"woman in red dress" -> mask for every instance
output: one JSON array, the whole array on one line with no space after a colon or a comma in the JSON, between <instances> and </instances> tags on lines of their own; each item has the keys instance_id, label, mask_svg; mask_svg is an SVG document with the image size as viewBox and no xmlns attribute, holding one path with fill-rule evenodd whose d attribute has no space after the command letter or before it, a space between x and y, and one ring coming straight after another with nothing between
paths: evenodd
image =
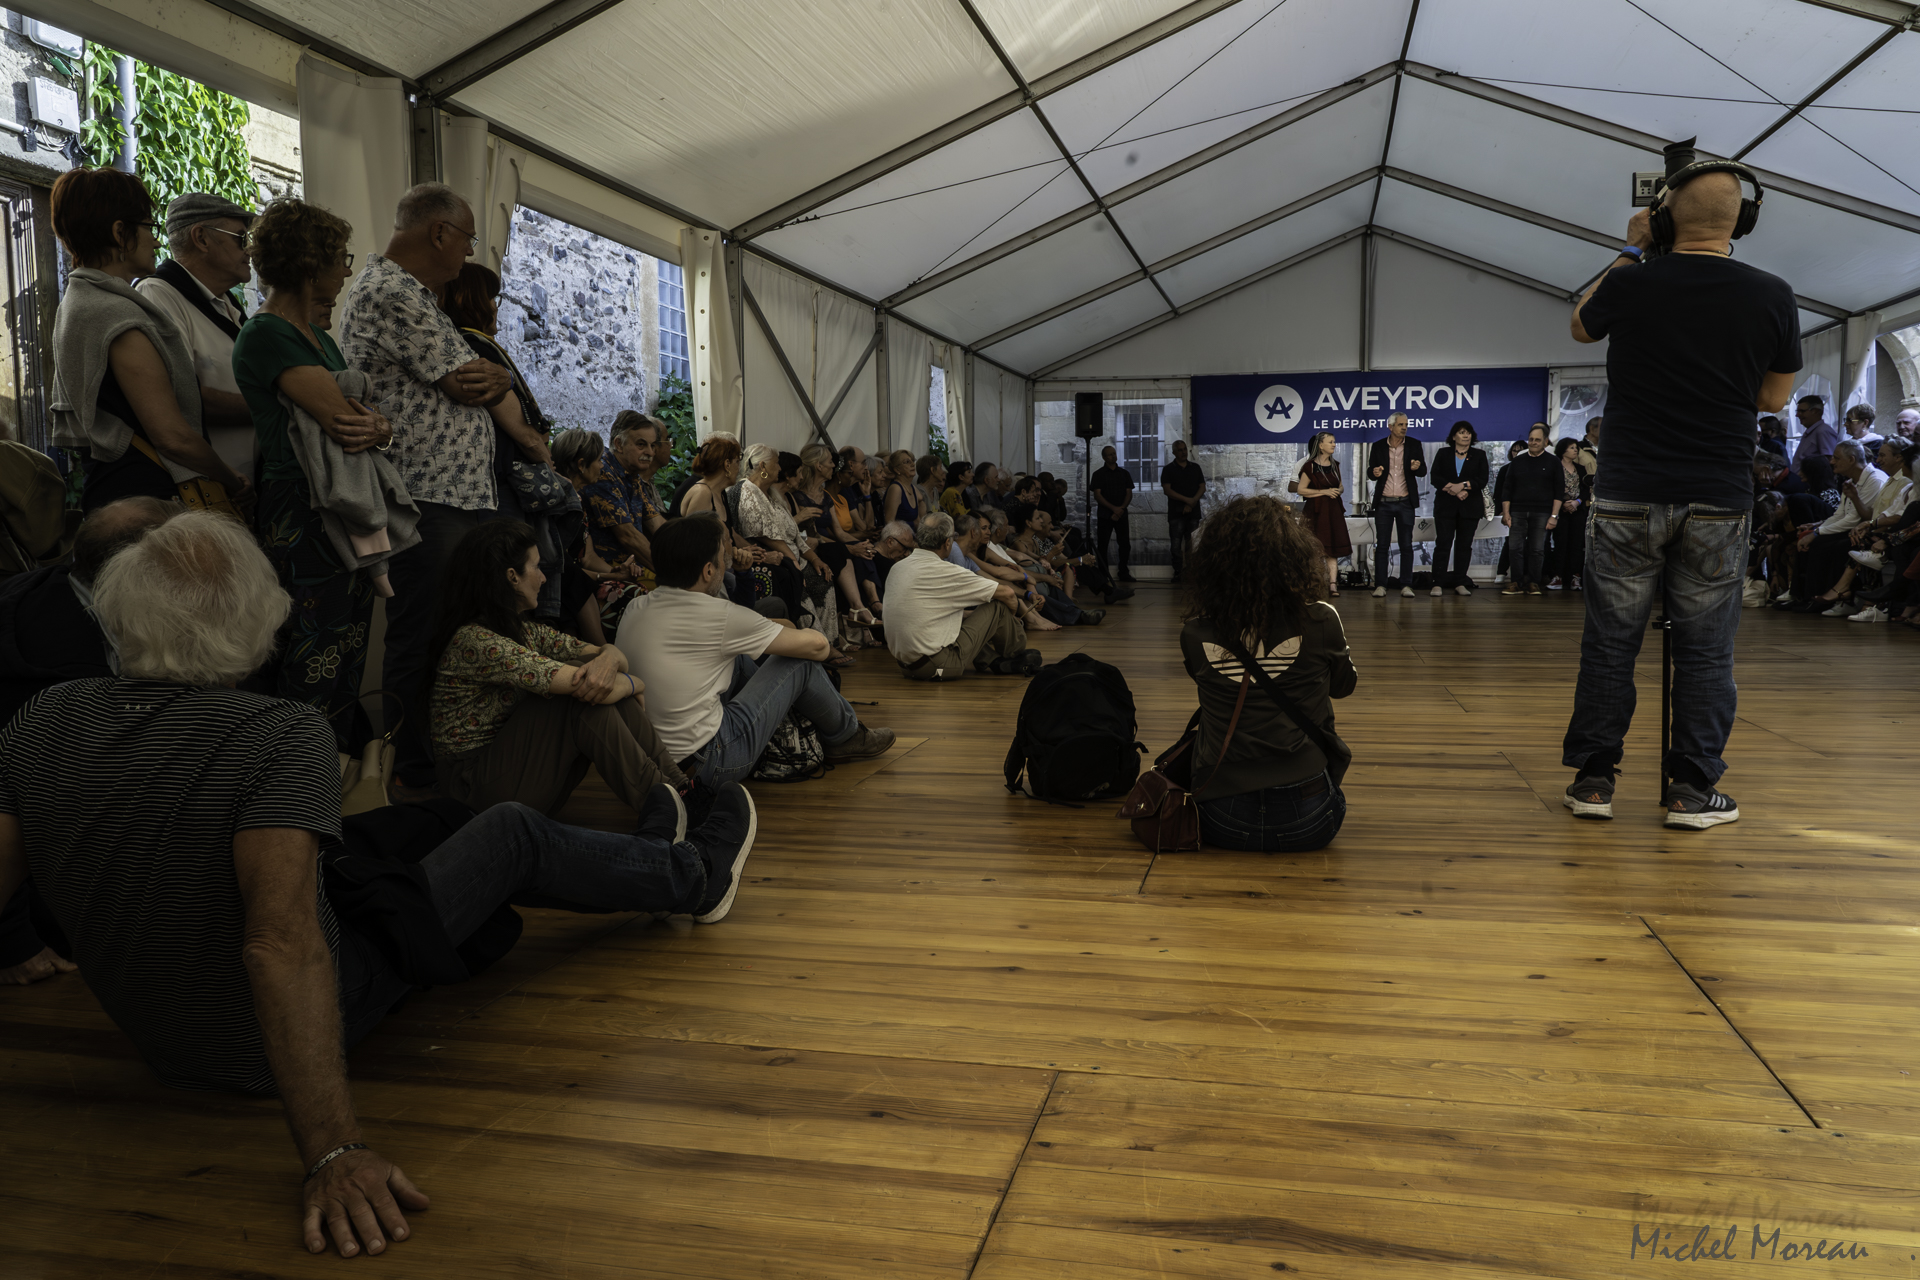
<instances>
[{"instance_id":1,"label":"woman in red dress","mask_svg":"<svg viewBox=\"0 0 1920 1280\"><path fill-rule=\"evenodd\" d=\"M1346 523L1340 467L1333 457L1335 439L1331 432L1319 432L1311 438L1308 448L1308 458L1301 466L1295 480L1289 483L1288 489L1304 499L1306 522L1319 541L1325 555L1331 596L1338 597L1338 559L1351 554L1352 547Z\"/></svg>"}]
</instances>

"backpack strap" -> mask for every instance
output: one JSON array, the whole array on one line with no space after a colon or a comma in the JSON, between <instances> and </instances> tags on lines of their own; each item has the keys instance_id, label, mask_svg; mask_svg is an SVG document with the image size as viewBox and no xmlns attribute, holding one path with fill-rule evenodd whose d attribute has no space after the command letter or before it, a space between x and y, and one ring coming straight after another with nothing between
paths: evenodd
<instances>
[{"instance_id":1,"label":"backpack strap","mask_svg":"<svg viewBox=\"0 0 1920 1280\"><path fill-rule=\"evenodd\" d=\"M1222 646L1242 663L1243 669L1260 682L1264 691L1289 717L1308 739L1321 751L1327 762L1329 775L1338 770L1343 777L1345 770L1342 761L1350 761L1351 753L1337 752L1331 739L1273 679L1236 640L1222 636ZM1337 787L1340 778L1336 777L1332 779Z\"/></svg>"}]
</instances>

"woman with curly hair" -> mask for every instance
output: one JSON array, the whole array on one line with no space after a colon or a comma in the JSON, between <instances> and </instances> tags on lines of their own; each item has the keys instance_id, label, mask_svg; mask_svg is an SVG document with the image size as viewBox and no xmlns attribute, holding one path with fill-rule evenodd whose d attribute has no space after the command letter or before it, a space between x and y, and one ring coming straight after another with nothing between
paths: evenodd
<instances>
[{"instance_id":1,"label":"woman with curly hair","mask_svg":"<svg viewBox=\"0 0 1920 1280\"><path fill-rule=\"evenodd\" d=\"M387 447L393 428L379 412L344 396L333 375L348 366L328 331L335 303L351 271L350 224L324 209L290 197L272 202L251 227L247 252L267 293L263 305L241 328L232 356L237 384L254 418L259 495L257 525L261 543L294 604L267 671L278 697L308 703L330 717L341 751L357 751L368 731L356 709L366 657L375 596L373 581L343 563L312 504L312 488L292 444L290 415L282 396L306 411L347 454Z\"/></svg>"},{"instance_id":2,"label":"woman with curly hair","mask_svg":"<svg viewBox=\"0 0 1920 1280\"><path fill-rule=\"evenodd\" d=\"M1290 505L1265 496L1235 498L1206 521L1187 570L1187 619L1180 638L1185 667L1197 684L1200 707L1191 768L1204 842L1216 848L1264 852L1301 852L1323 848L1338 834L1347 808L1339 780L1351 755L1335 733L1331 700L1352 694L1357 680L1338 612L1327 602L1321 543ZM1338 759L1330 758L1234 655L1237 645L1317 727Z\"/></svg>"}]
</instances>

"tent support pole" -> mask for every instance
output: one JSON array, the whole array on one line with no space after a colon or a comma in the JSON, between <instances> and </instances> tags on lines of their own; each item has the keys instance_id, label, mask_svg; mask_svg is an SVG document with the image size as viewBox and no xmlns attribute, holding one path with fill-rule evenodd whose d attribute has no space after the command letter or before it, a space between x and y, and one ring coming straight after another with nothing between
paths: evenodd
<instances>
[{"instance_id":1,"label":"tent support pole","mask_svg":"<svg viewBox=\"0 0 1920 1280\"><path fill-rule=\"evenodd\" d=\"M890 359L887 318L884 312L876 308L875 317L877 353L876 372L877 420L876 451L884 454L892 451L892 409L890 397Z\"/></svg>"}]
</instances>

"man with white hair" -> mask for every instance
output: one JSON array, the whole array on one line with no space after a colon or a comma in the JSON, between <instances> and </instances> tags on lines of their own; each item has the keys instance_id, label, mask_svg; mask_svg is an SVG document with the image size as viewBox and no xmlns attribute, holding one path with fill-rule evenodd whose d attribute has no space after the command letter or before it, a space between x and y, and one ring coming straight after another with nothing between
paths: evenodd
<instances>
[{"instance_id":1,"label":"man with white hair","mask_svg":"<svg viewBox=\"0 0 1920 1280\"><path fill-rule=\"evenodd\" d=\"M1031 675L1041 667L1040 651L1026 648L1026 633L1018 618L1019 594L1010 585L976 574L947 561L954 537L954 520L941 511L922 516L915 530L915 549L895 565L884 595L887 643L907 679L949 682L975 670L984 674Z\"/></svg>"},{"instance_id":2,"label":"man with white hair","mask_svg":"<svg viewBox=\"0 0 1920 1280\"><path fill-rule=\"evenodd\" d=\"M495 429L488 409L512 389L508 369L475 355L457 325L440 309L439 296L456 277L478 243L473 210L450 186L430 182L411 188L399 202L394 231L384 254L370 255L344 302L339 343L349 365L369 375L370 400L393 424L390 455L418 508L420 542L391 559L383 685L410 706L419 701L439 584L452 550L469 530L495 517L498 500L494 484ZM429 793L435 779L431 750L418 717L408 717L396 739L395 793L405 800Z\"/></svg>"},{"instance_id":3,"label":"man with white hair","mask_svg":"<svg viewBox=\"0 0 1920 1280\"><path fill-rule=\"evenodd\" d=\"M1901 410L1895 418L1895 428L1897 435L1904 439L1911 440L1920 439L1920 409L1908 407Z\"/></svg>"},{"instance_id":4,"label":"man with white hair","mask_svg":"<svg viewBox=\"0 0 1920 1280\"><path fill-rule=\"evenodd\" d=\"M245 243L254 212L223 197L198 191L179 196L168 205L163 226L170 257L134 288L173 321L195 366L202 402L202 423L210 443L223 460L244 478L254 475L254 424L232 366L232 351L246 317L231 295L253 275Z\"/></svg>"},{"instance_id":5,"label":"man with white hair","mask_svg":"<svg viewBox=\"0 0 1920 1280\"><path fill-rule=\"evenodd\" d=\"M358 910L367 880L342 888L372 856L334 851L343 834L334 733L311 705L241 692L233 687L264 660L292 603L245 527L224 516L195 511L166 522L108 561L95 584L94 607L119 651L120 678L76 680L40 693L0 733L0 899L10 898L30 872L35 894L64 935L60 948L160 1079L177 1087L279 1094L298 1152L306 1248L376 1253L409 1235L404 1213L428 1204L406 1175L362 1140L342 1055L417 983L454 981L470 972L458 952L508 901L538 899L594 911L687 912L708 923L727 914L753 837L751 807L738 787L720 790L706 823L687 833L685 811L671 787L655 787L632 836L569 828L519 804L496 805L441 841L391 888L376 886L379 911ZM411 828L422 810L388 807L347 820L373 839ZM497 958L517 930L486 948Z\"/></svg>"}]
</instances>

